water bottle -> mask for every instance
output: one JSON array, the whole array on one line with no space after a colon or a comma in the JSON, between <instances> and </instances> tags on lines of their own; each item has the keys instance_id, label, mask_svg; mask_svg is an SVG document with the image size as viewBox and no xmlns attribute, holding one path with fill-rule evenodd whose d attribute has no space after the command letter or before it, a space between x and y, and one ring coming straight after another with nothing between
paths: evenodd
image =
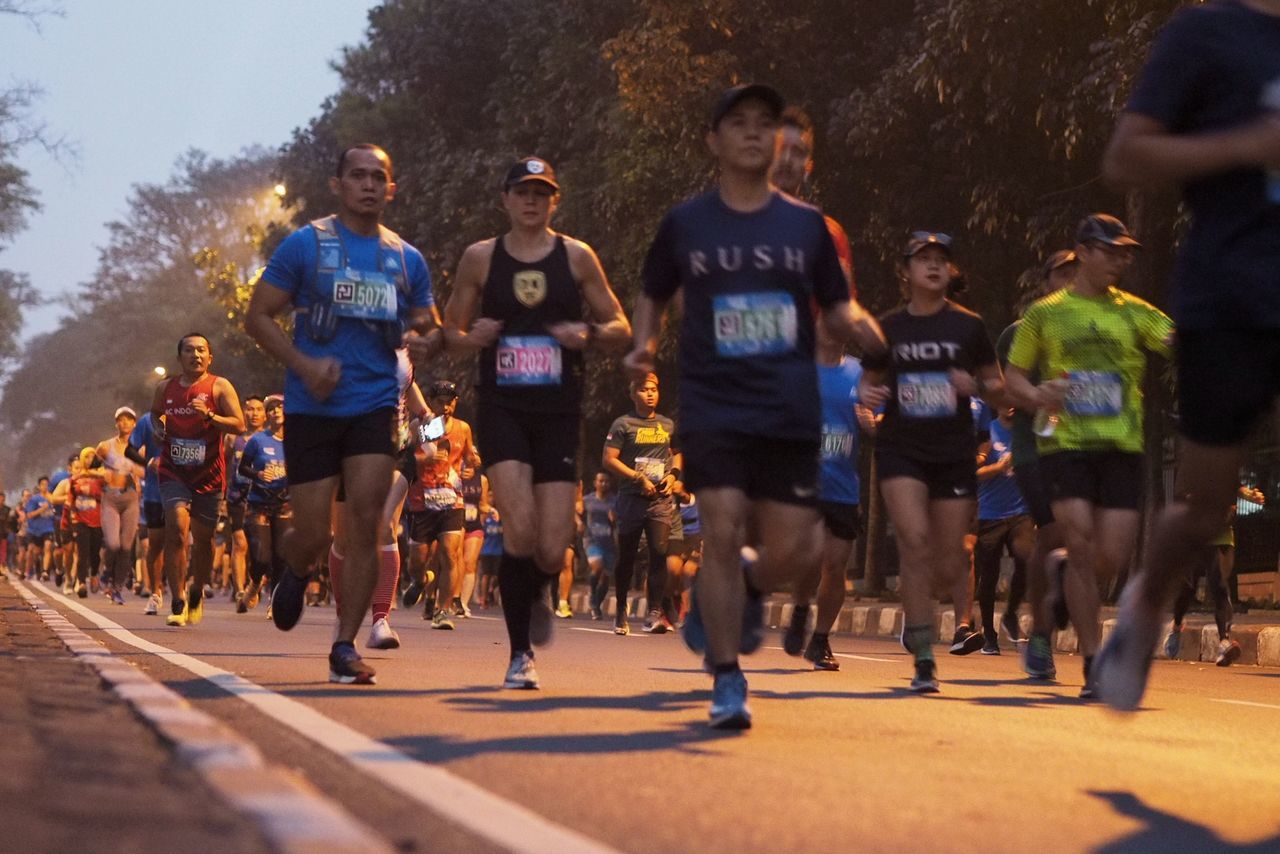
<instances>
[{"instance_id":1,"label":"water bottle","mask_svg":"<svg viewBox=\"0 0 1280 854\"><path fill-rule=\"evenodd\" d=\"M1043 438L1048 438L1053 435L1060 420L1059 411L1042 408L1035 413L1032 427L1035 434ZM1065 372L1062 377L1047 382L1046 384L1051 386L1056 390L1065 390L1069 383Z\"/></svg>"},{"instance_id":2,"label":"water bottle","mask_svg":"<svg viewBox=\"0 0 1280 854\"><path fill-rule=\"evenodd\" d=\"M1280 77L1270 83L1263 89L1260 101L1261 106L1273 113L1273 120L1280 120ZM1274 169L1268 169L1266 176L1266 194L1269 204L1280 205L1280 170Z\"/></svg>"}]
</instances>

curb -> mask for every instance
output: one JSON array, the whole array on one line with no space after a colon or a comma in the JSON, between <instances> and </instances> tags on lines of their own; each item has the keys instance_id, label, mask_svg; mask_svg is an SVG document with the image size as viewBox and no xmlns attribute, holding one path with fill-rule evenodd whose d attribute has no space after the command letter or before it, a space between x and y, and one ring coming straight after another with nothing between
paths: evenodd
<instances>
[{"instance_id":1,"label":"curb","mask_svg":"<svg viewBox=\"0 0 1280 854\"><path fill-rule=\"evenodd\" d=\"M70 622L20 581L9 579L16 590L75 656L94 669L104 683L171 746L178 759L194 769L231 808L251 819L273 846L286 854L313 852L390 854L396 849L296 774L268 765L256 746L209 715L194 708L178 694L117 657Z\"/></svg>"},{"instance_id":2,"label":"curb","mask_svg":"<svg viewBox=\"0 0 1280 854\"><path fill-rule=\"evenodd\" d=\"M856 637L898 639L903 629L903 609L899 604L876 604L844 606L838 616L831 633ZM1244 624L1232 627L1232 637L1240 643L1243 652L1235 664L1280 667L1280 625ZM1178 661L1215 662L1219 634L1211 617L1205 624L1187 622L1182 631ZM789 601L775 598L766 603L766 624L773 628L785 627L790 621L795 606ZM934 616L935 642L951 638L955 629L954 613L950 606L938 606ZM1074 654L1078 653L1078 639L1074 627L1070 625L1065 629L1057 631L1053 643L1056 652ZM629 616L642 617L647 613L647 598L634 595L628 601ZM570 601L575 613L585 613L589 610L588 592L575 590ZM1115 618L1099 619L1100 632L1104 642L1114 628ZM1019 620L1024 636L1032 629L1030 614L1021 614ZM611 617L615 612L615 602L611 593L604 605L604 612ZM1003 610L996 610L995 619L998 627L1004 615ZM1156 651L1156 658L1165 658L1161 644Z\"/></svg>"}]
</instances>

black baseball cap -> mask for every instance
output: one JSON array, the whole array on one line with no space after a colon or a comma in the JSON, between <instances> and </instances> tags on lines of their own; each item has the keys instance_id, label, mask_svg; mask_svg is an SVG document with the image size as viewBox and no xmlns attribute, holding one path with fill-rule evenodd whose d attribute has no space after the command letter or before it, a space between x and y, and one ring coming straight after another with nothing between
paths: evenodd
<instances>
[{"instance_id":1,"label":"black baseball cap","mask_svg":"<svg viewBox=\"0 0 1280 854\"><path fill-rule=\"evenodd\" d=\"M1112 246L1140 248L1141 244L1136 240L1121 220L1103 213L1095 213L1084 218L1078 226L1076 239L1079 246L1093 242L1101 242Z\"/></svg>"},{"instance_id":2,"label":"black baseball cap","mask_svg":"<svg viewBox=\"0 0 1280 854\"><path fill-rule=\"evenodd\" d=\"M903 257L909 259L924 249L933 246L939 247L945 251L949 257L952 253L952 246L953 240L950 235L938 232L916 231L911 233L903 250Z\"/></svg>"},{"instance_id":3,"label":"black baseball cap","mask_svg":"<svg viewBox=\"0 0 1280 854\"><path fill-rule=\"evenodd\" d=\"M441 397L446 397L452 399L458 397L456 384L450 381L442 380L431 383L427 396L430 399Z\"/></svg>"},{"instance_id":4,"label":"black baseball cap","mask_svg":"<svg viewBox=\"0 0 1280 854\"><path fill-rule=\"evenodd\" d=\"M780 118L786 107L786 102L782 95L774 88L765 84L755 83L738 85L725 90L719 97L711 110L711 127L714 131L723 119L738 103L747 98L755 98L764 102L770 109L776 118Z\"/></svg>"},{"instance_id":5,"label":"black baseball cap","mask_svg":"<svg viewBox=\"0 0 1280 854\"><path fill-rule=\"evenodd\" d=\"M537 157L525 157L513 164L508 171L504 183L504 189L509 189L517 184L529 182L541 182L547 184L554 190L558 192L560 188L557 181L553 167L546 161Z\"/></svg>"}]
</instances>

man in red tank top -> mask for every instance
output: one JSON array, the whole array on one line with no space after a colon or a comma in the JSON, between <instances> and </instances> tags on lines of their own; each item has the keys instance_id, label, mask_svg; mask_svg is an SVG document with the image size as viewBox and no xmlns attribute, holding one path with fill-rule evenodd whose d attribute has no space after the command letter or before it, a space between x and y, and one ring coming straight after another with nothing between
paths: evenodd
<instances>
[{"instance_id":1,"label":"man in red tank top","mask_svg":"<svg viewBox=\"0 0 1280 854\"><path fill-rule=\"evenodd\" d=\"M226 482L225 457L222 451L224 434L236 435L244 430L244 420L238 396L229 381L208 372L213 358L208 338L197 332L181 337L177 348L182 374L162 380L156 388L151 411L162 446L158 474L165 519L164 569L172 596L171 612L165 623L171 626L195 625L201 620L203 591L210 578L213 555L213 535ZM192 546L190 557L191 587L187 590L188 558L184 547L190 532Z\"/></svg>"}]
</instances>

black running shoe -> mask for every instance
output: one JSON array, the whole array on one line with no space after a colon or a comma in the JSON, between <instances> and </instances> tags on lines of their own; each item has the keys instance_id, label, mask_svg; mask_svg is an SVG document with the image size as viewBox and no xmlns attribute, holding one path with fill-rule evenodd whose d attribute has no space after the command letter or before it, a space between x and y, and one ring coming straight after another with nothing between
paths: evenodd
<instances>
[{"instance_id":1,"label":"black running shoe","mask_svg":"<svg viewBox=\"0 0 1280 854\"><path fill-rule=\"evenodd\" d=\"M329 657L329 681L342 684L355 684L370 685L376 683L376 671L365 663L356 650L354 644L349 642L335 642L332 647ZM278 614L278 599L273 605ZM281 576L292 574L287 571Z\"/></svg>"},{"instance_id":2,"label":"black running shoe","mask_svg":"<svg viewBox=\"0 0 1280 854\"><path fill-rule=\"evenodd\" d=\"M961 656L970 654L981 649L985 643L982 633L974 631L967 625L960 625L956 630L950 649L950 654Z\"/></svg>"},{"instance_id":3,"label":"black running shoe","mask_svg":"<svg viewBox=\"0 0 1280 854\"><path fill-rule=\"evenodd\" d=\"M804 652L804 658L812 662L815 670L838 671L840 666L830 647L828 638L819 639L815 634L810 640Z\"/></svg>"},{"instance_id":4,"label":"black running shoe","mask_svg":"<svg viewBox=\"0 0 1280 854\"><path fill-rule=\"evenodd\" d=\"M938 693L940 689L936 674L936 663L932 660L916 660L915 665L915 673L910 686L911 691L917 693Z\"/></svg>"},{"instance_id":5,"label":"black running shoe","mask_svg":"<svg viewBox=\"0 0 1280 854\"><path fill-rule=\"evenodd\" d=\"M784 633L783 640L783 648L787 655L800 656L805 646L805 637L810 607L803 607L796 606L793 611L789 624Z\"/></svg>"},{"instance_id":6,"label":"black running shoe","mask_svg":"<svg viewBox=\"0 0 1280 854\"><path fill-rule=\"evenodd\" d=\"M403 604L405 608L412 608L421 600L424 589L424 584L412 580L403 593Z\"/></svg>"},{"instance_id":7,"label":"black running shoe","mask_svg":"<svg viewBox=\"0 0 1280 854\"><path fill-rule=\"evenodd\" d=\"M286 565L272 594L271 613L272 620L276 627L283 631L291 630L298 622L304 609L306 589L311 577L299 577Z\"/></svg>"}]
</instances>

